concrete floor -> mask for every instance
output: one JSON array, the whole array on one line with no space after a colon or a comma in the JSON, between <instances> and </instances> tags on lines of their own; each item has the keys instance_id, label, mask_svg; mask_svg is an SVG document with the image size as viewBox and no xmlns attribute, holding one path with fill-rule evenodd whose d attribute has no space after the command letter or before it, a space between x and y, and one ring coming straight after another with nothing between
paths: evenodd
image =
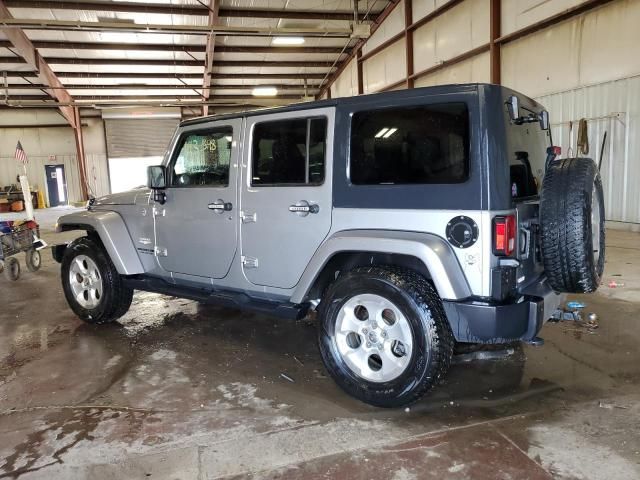
<instances>
[{"instance_id":1,"label":"concrete floor","mask_svg":"<svg viewBox=\"0 0 640 480\"><path fill-rule=\"evenodd\" d=\"M59 283L59 266L47 255L40 273L25 273L16 284L0 279L0 478L40 479L113 478L198 479L224 478L472 479L639 479L640 475L640 329L638 322L640 311L640 234L608 231L606 283L613 279L626 285L620 288L602 287L597 294L581 298L599 317L599 328L593 329L567 323L544 326L544 347L516 347L510 356L471 362L469 354L458 355L445 383L407 411L374 409L348 397L324 374L315 343L315 327L311 320L291 322L140 292L121 324L96 327L82 324L67 307ZM45 229L60 212L40 214L46 240L55 241L57 237Z\"/></svg>"}]
</instances>

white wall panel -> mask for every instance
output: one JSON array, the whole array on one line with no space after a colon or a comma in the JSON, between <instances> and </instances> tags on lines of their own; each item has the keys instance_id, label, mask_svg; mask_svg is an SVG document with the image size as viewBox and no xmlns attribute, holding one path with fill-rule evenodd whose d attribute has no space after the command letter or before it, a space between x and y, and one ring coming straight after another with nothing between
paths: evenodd
<instances>
[{"instance_id":1,"label":"white wall panel","mask_svg":"<svg viewBox=\"0 0 640 480\"><path fill-rule=\"evenodd\" d=\"M393 9L393 10L367 41L362 50L364 54L374 49L387 40L400 32L404 30L404 2L402 2Z\"/></svg>"},{"instance_id":2,"label":"white wall panel","mask_svg":"<svg viewBox=\"0 0 640 480\"><path fill-rule=\"evenodd\" d=\"M588 156L598 161L604 132L608 132L601 172L605 194L606 220L636 223L640 224L640 190L637 186L640 178L640 77L630 78L543 96L537 98L550 112L554 142L562 147L564 156L579 155L576 148L577 134L577 122L582 118L587 119L589 142L590 146Z\"/></svg>"},{"instance_id":3,"label":"white wall panel","mask_svg":"<svg viewBox=\"0 0 640 480\"><path fill-rule=\"evenodd\" d=\"M632 53L640 43L640 0L620 0L609 5L506 45L502 48L502 80L504 84L531 96L537 96L627 77L640 73L640 56Z\"/></svg>"},{"instance_id":4,"label":"white wall panel","mask_svg":"<svg viewBox=\"0 0 640 480\"><path fill-rule=\"evenodd\" d=\"M22 128L7 128L10 124L31 125L54 123L63 123L64 119L54 111L32 111L7 110L1 112L0 123L0 185L4 186L15 183L16 175L22 174L22 166L16 162L14 157L17 142L20 141L29 159L27 173L33 188L46 188L44 164L64 164L69 198L73 203L81 199L81 193L74 135L70 127ZM85 119L87 126L83 127L88 181L91 188L97 194L103 195L109 193L109 185L103 127L103 122L99 119Z\"/></svg>"},{"instance_id":5,"label":"white wall panel","mask_svg":"<svg viewBox=\"0 0 640 480\"><path fill-rule=\"evenodd\" d=\"M370 93L378 91L386 86L401 80L406 77L406 66L405 43L404 38L373 57L364 61L363 65L364 93Z\"/></svg>"},{"instance_id":6,"label":"white wall panel","mask_svg":"<svg viewBox=\"0 0 640 480\"><path fill-rule=\"evenodd\" d=\"M65 173L67 184L67 192L70 202L80 202L82 197L76 154L59 154L46 156L36 155L29 155L29 162L27 166L27 174L32 190L42 189L45 193L45 198L47 197L45 171L45 165L61 164L65 165ZM96 196L104 195L110 193L108 179L106 155L102 154L88 154L86 157L88 173L88 181L90 188ZM16 162L13 155L9 156L0 156L0 185L4 186L16 183L16 176L23 173L22 165Z\"/></svg>"},{"instance_id":7,"label":"white wall panel","mask_svg":"<svg viewBox=\"0 0 640 480\"><path fill-rule=\"evenodd\" d=\"M331 94L332 98L351 96L354 96L358 94L357 65L357 60L351 60L347 66L336 80L331 87Z\"/></svg>"},{"instance_id":8,"label":"white wall panel","mask_svg":"<svg viewBox=\"0 0 640 480\"><path fill-rule=\"evenodd\" d=\"M422 18L431 13L438 8L446 4L449 0L413 0L413 7L412 11L413 15L413 20L414 22Z\"/></svg>"},{"instance_id":9,"label":"white wall panel","mask_svg":"<svg viewBox=\"0 0 640 480\"><path fill-rule=\"evenodd\" d=\"M585 2L587 0L502 0L501 7L501 14L502 18L501 27L501 31L502 35L508 34L540 21Z\"/></svg>"},{"instance_id":10,"label":"white wall panel","mask_svg":"<svg viewBox=\"0 0 640 480\"><path fill-rule=\"evenodd\" d=\"M489 53L487 52L446 68L424 76L417 78L414 83L414 87L420 87L449 84L472 83L488 83L490 80L490 68Z\"/></svg>"},{"instance_id":11,"label":"white wall panel","mask_svg":"<svg viewBox=\"0 0 640 480\"><path fill-rule=\"evenodd\" d=\"M618 1L599 9L584 17L580 39L580 81L582 85L603 82L626 77L640 73L640 57L637 51L640 40L640 0L619 0Z\"/></svg>"},{"instance_id":12,"label":"white wall panel","mask_svg":"<svg viewBox=\"0 0 640 480\"><path fill-rule=\"evenodd\" d=\"M579 43L579 24L574 21L569 21L506 45L502 49L502 80L503 84L528 95L533 96L563 90L577 86L579 81L579 57L576 53Z\"/></svg>"},{"instance_id":13,"label":"white wall panel","mask_svg":"<svg viewBox=\"0 0 640 480\"><path fill-rule=\"evenodd\" d=\"M412 0L412 13L414 22L422 18L431 13L435 10L436 6L436 0Z\"/></svg>"},{"instance_id":14,"label":"white wall panel","mask_svg":"<svg viewBox=\"0 0 640 480\"><path fill-rule=\"evenodd\" d=\"M489 41L489 0L467 0L418 29L414 33L414 70L418 72L464 53L470 50L485 44Z\"/></svg>"}]
</instances>

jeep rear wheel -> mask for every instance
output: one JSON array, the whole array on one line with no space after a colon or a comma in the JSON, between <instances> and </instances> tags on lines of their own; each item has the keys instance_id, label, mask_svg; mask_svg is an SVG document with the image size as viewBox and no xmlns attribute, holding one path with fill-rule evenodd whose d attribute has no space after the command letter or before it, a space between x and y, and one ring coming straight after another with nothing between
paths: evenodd
<instances>
[{"instance_id":1,"label":"jeep rear wheel","mask_svg":"<svg viewBox=\"0 0 640 480\"><path fill-rule=\"evenodd\" d=\"M115 321L127 312L132 302L133 290L125 286L121 278L100 242L88 237L82 237L71 243L66 249L62 260L61 271L63 288L67 302L76 315L86 322L94 324L101 324Z\"/></svg>"},{"instance_id":2,"label":"jeep rear wheel","mask_svg":"<svg viewBox=\"0 0 640 480\"><path fill-rule=\"evenodd\" d=\"M558 292L575 293L587 293L595 291L598 287L603 273L605 260L605 236L603 191L601 177L593 160L586 158L568 158L551 163L547 169L544 179L540 207L541 243L544 266L550 286Z\"/></svg>"},{"instance_id":3,"label":"jeep rear wheel","mask_svg":"<svg viewBox=\"0 0 640 480\"><path fill-rule=\"evenodd\" d=\"M434 288L421 276L410 270L392 267L362 267L341 276L328 289L319 308L319 344L323 362L330 375L343 390L362 401L379 407L395 407L415 402L442 378L449 367L453 350L454 340L440 300Z\"/></svg>"}]
</instances>

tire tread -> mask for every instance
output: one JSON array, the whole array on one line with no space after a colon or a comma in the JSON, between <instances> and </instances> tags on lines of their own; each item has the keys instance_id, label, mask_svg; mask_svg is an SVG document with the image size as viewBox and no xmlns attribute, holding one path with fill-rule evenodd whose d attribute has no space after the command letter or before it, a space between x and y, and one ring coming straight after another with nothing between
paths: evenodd
<instances>
[{"instance_id":1,"label":"tire tread","mask_svg":"<svg viewBox=\"0 0 640 480\"><path fill-rule=\"evenodd\" d=\"M366 402L381 407L395 407L409 405L415 403L436 385L443 380L450 366L455 344L455 340L444 310L441 300L432 284L425 278L416 272L406 268L390 265L358 267L343 275L351 277L358 276L374 277L396 287L409 297L421 312L421 320L428 334L430 353L433 355L428 373L407 392L402 392L398 397L376 398L372 396L360 399ZM322 320L327 311L334 290L330 285L320 306L320 317ZM320 327L319 336L326 335ZM323 359L333 361L329 358L323 353Z\"/></svg>"}]
</instances>

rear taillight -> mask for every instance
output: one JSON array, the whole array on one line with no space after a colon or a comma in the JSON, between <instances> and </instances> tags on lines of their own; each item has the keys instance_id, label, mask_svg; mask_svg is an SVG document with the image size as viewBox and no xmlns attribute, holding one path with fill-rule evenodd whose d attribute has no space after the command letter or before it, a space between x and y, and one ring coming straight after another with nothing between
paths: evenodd
<instances>
[{"instance_id":1,"label":"rear taillight","mask_svg":"<svg viewBox=\"0 0 640 480\"><path fill-rule=\"evenodd\" d=\"M495 255L506 256L510 256L515 251L516 235L516 224L514 215L508 215L495 217L493 221L494 228L493 249Z\"/></svg>"}]
</instances>

